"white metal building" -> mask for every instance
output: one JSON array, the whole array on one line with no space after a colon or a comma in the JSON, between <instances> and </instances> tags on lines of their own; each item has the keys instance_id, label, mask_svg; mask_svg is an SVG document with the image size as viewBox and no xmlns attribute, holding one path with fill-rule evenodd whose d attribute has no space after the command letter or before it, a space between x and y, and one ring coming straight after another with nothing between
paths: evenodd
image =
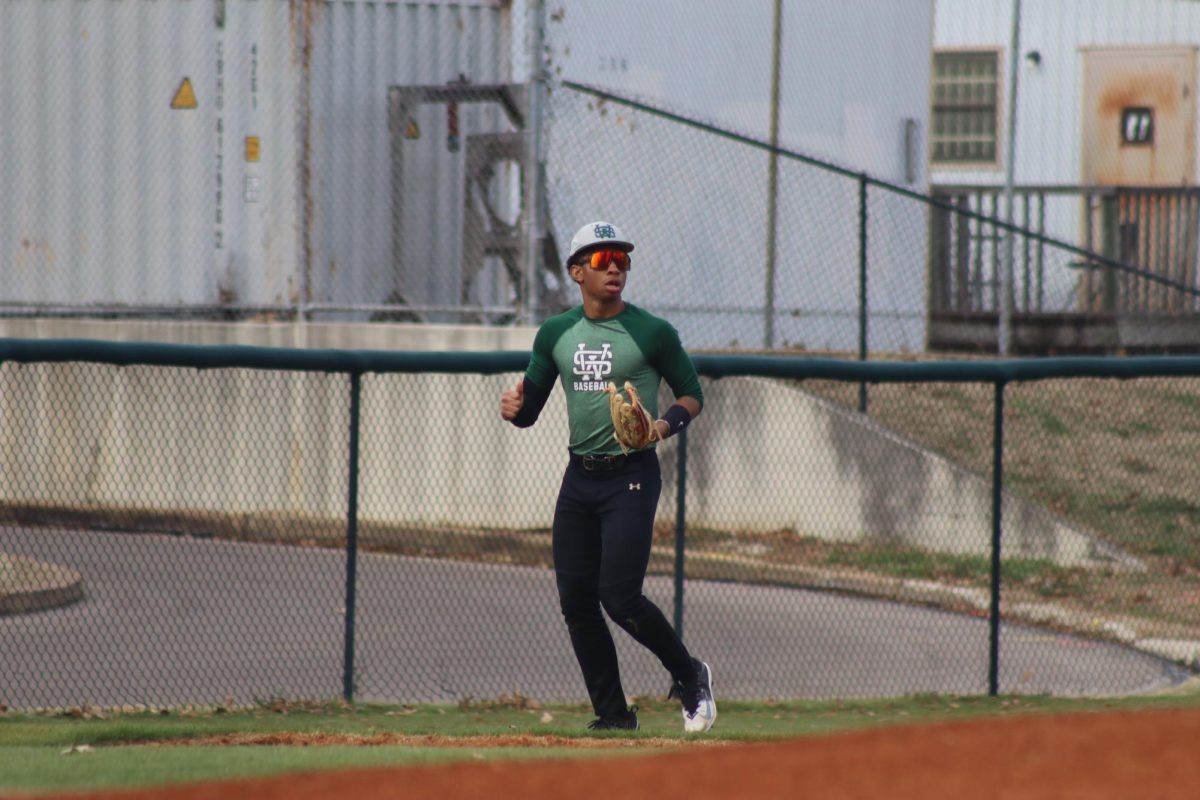
<instances>
[{"instance_id":1,"label":"white metal building","mask_svg":"<svg viewBox=\"0 0 1200 800\"><path fill-rule=\"evenodd\" d=\"M1200 46L1200 4L1192 0L1021 0L1015 179L1018 183L1176 185L1197 183L1196 120L1197 50ZM978 158L949 153L939 156L936 139L931 154L931 178L934 183L1003 183L1007 144L1004 139L1010 89L1007 76L1013 0L937 0L934 46L948 70L969 68L964 60L973 55L983 61L978 79L993 82L997 93L988 103L995 118L994 147Z\"/></svg>"},{"instance_id":2,"label":"white metal building","mask_svg":"<svg viewBox=\"0 0 1200 800\"><path fill-rule=\"evenodd\" d=\"M1196 149L1200 2L1181 0L938 0L935 26L929 181L937 194L979 212L1001 217L1010 187L1015 200L1014 222L1078 249L1022 240L1023 259L1009 280L1018 313L1034 315L1059 329L1043 339L1042 349L1134 350L1193 349L1199 332L1193 319L1200 319L1200 198ZM942 228L940 253L959 252L933 265L931 278L949 310L961 319L995 312L1003 281L995 264L1002 233L974 223L958 222L959 231ZM1017 48L1013 49L1014 9L1019 8Z\"/></svg>"}]
</instances>

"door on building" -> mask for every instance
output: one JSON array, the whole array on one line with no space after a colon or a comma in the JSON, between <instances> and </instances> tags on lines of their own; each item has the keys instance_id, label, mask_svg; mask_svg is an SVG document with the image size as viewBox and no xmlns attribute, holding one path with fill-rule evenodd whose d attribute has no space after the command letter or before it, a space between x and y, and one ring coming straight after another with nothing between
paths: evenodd
<instances>
[{"instance_id":1,"label":"door on building","mask_svg":"<svg viewBox=\"0 0 1200 800\"><path fill-rule=\"evenodd\" d=\"M1200 199L1194 187L1196 47L1160 47L1084 48L1083 55L1084 74L1081 177L1085 186L1096 187L1084 215L1084 236L1090 247L1137 268L1191 286L1196 285L1197 221ZM1084 309L1125 313L1175 313L1192 309L1193 299L1163 283L1111 270L1087 270L1079 285Z\"/></svg>"}]
</instances>

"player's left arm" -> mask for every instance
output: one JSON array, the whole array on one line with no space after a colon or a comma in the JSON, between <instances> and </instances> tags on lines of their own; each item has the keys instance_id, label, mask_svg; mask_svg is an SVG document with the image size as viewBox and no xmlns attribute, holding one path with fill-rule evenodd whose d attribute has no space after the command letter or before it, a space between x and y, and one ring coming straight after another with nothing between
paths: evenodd
<instances>
[{"instance_id":1,"label":"player's left arm","mask_svg":"<svg viewBox=\"0 0 1200 800\"><path fill-rule=\"evenodd\" d=\"M683 347L677 331L667 323L663 335L659 338L660 346L655 365L675 396L675 402L654 422L661 439L677 434L699 415L703 407L703 393L697 372L691 358Z\"/></svg>"}]
</instances>

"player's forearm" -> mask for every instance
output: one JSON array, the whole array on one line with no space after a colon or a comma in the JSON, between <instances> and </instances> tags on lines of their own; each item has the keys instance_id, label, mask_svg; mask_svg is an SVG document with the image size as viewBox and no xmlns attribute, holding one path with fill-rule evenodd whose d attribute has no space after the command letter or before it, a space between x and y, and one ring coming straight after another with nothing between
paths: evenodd
<instances>
[{"instance_id":1,"label":"player's forearm","mask_svg":"<svg viewBox=\"0 0 1200 800\"><path fill-rule=\"evenodd\" d=\"M700 413L701 405L697 399L690 396L684 396L678 398L655 423L660 439L664 439L683 431L691 421Z\"/></svg>"},{"instance_id":2,"label":"player's forearm","mask_svg":"<svg viewBox=\"0 0 1200 800\"><path fill-rule=\"evenodd\" d=\"M547 401L553 386L543 387L537 385L525 377L524 382L523 403L516 415L510 422L517 427L524 428L532 426L538 418Z\"/></svg>"}]
</instances>

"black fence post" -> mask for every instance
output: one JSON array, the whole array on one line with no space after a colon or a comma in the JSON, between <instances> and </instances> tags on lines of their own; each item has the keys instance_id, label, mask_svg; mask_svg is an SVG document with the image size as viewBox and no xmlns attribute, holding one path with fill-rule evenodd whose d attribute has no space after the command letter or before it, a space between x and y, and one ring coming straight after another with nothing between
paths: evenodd
<instances>
[{"instance_id":1,"label":"black fence post","mask_svg":"<svg viewBox=\"0 0 1200 800\"><path fill-rule=\"evenodd\" d=\"M866 361L868 344L867 328L868 324L868 233L867 222L868 206L867 201L868 177L864 172L859 179L859 361ZM862 414L867 412L867 382L859 383L859 402L858 409Z\"/></svg>"},{"instance_id":2,"label":"black fence post","mask_svg":"<svg viewBox=\"0 0 1200 800\"><path fill-rule=\"evenodd\" d=\"M674 594L674 625L677 633L682 639L683 633L684 571L684 560L686 532L686 488L687 466L687 447L688 435L686 427L679 435L677 463L676 520L675 537Z\"/></svg>"},{"instance_id":3,"label":"black fence post","mask_svg":"<svg viewBox=\"0 0 1200 800\"><path fill-rule=\"evenodd\" d=\"M992 521L989 633L989 696L997 696L999 689L1000 598L1001 580L1002 493L1003 487L1004 381L996 381L995 386L993 441Z\"/></svg>"},{"instance_id":4,"label":"black fence post","mask_svg":"<svg viewBox=\"0 0 1200 800\"><path fill-rule=\"evenodd\" d=\"M358 480L359 476L359 441L361 386L361 372L350 372L350 387L347 520L346 524L347 538L343 670L343 696L346 702L352 703L354 698L355 619L356 613Z\"/></svg>"}]
</instances>

